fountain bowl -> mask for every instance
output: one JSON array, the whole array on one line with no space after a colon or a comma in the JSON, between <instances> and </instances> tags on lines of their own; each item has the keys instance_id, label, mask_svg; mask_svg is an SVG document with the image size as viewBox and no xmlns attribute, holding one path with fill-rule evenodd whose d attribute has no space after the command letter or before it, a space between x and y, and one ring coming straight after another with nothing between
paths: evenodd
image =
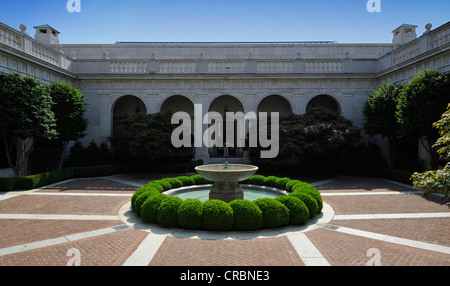
<instances>
[{"instance_id":1,"label":"fountain bowl","mask_svg":"<svg viewBox=\"0 0 450 286\"><path fill-rule=\"evenodd\" d=\"M238 199L244 199L244 194L240 185L239 182L247 179L254 175L259 168L251 165L231 164L217 164L215 165L207 165L197 166L195 169L199 175L208 180L214 182L214 183L210 191L209 198L221 200L228 202Z\"/></svg>"},{"instance_id":2,"label":"fountain bowl","mask_svg":"<svg viewBox=\"0 0 450 286\"><path fill-rule=\"evenodd\" d=\"M215 182L231 183L243 181L249 178L255 174L259 169L257 166L238 164L229 164L227 169L224 164L216 164L214 165L206 165L198 166L194 169L198 172L197 173L206 179Z\"/></svg>"}]
</instances>

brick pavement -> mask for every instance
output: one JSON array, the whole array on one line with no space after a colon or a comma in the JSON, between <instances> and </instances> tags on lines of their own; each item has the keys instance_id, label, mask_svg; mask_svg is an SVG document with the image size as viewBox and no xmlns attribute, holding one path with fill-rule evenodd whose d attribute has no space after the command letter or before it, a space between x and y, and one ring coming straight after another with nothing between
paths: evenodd
<instances>
[{"instance_id":1,"label":"brick pavement","mask_svg":"<svg viewBox=\"0 0 450 286\"><path fill-rule=\"evenodd\" d=\"M318 259L325 260L331 265L365 265L373 258L367 251L374 248L380 252L380 265L450 265L450 223L449 208L434 197L424 198L418 195L393 193L412 190L377 178L343 177L317 187L324 195L324 202L330 205L340 218L329 222L329 226L341 227L369 233L368 237L335 231L329 227L306 231L299 241L295 233L255 239L229 239L211 240L173 237L168 231L148 265L200 265L204 266L219 265L231 266L295 265L309 265ZM136 182L143 183L165 175L149 176L129 176L131 184L113 182L107 178L97 179L77 179L42 190L36 190L40 195L26 193L0 200L0 216L9 214L72 215L83 215L83 218L61 219L53 217L47 220L41 217L24 219L0 218L0 265L66 265L69 259L66 252L74 247L80 251L82 265L121 265L133 254L137 253L148 235L146 231L130 228L123 228L123 222L113 218L119 215L119 209L130 200L130 196L136 188ZM379 214L403 214L414 215L407 218L391 218L355 219L346 215ZM316 249L312 252L293 242L306 240ZM378 237L383 235L406 240L403 244L392 240L388 242ZM47 244L27 250L27 246L41 241ZM430 213L438 215L432 218L421 218L422 213ZM89 219L93 215L113 216L104 220L96 218ZM11 254L6 254L11 247L20 247ZM126 182L128 175L121 175L116 177ZM67 239L75 234L80 234L82 238ZM374 192L392 192L391 196ZM346 193L351 195L341 196L335 193ZM374 194L363 196L361 192Z\"/></svg>"}]
</instances>

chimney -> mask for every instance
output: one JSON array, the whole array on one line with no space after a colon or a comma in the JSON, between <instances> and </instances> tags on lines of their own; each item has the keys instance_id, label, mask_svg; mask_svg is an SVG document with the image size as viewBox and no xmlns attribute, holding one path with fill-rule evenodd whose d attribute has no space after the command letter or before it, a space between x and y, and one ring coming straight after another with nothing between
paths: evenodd
<instances>
[{"instance_id":1,"label":"chimney","mask_svg":"<svg viewBox=\"0 0 450 286\"><path fill-rule=\"evenodd\" d=\"M417 26L408 24L404 24L392 31L393 35L393 39L392 42L396 48L407 43L417 38L416 30Z\"/></svg>"},{"instance_id":2,"label":"chimney","mask_svg":"<svg viewBox=\"0 0 450 286\"><path fill-rule=\"evenodd\" d=\"M59 44L59 40L58 36L60 33L55 29L48 25L39 25L41 26L36 26L34 27L36 31L35 38L38 41L44 44L49 45L57 45Z\"/></svg>"}]
</instances>

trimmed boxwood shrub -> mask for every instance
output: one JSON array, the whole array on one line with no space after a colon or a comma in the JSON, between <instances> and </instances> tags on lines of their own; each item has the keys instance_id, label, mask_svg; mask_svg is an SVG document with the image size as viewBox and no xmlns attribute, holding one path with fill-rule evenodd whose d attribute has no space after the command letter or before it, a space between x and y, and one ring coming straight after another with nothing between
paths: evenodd
<instances>
[{"instance_id":1,"label":"trimmed boxwood shrub","mask_svg":"<svg viewBox=\"0 0 450 286\"><path fill-rule=\"evenodd\" d=\"M154 188L153 188L143 192L143 193L138 196L134 203L134 209L136 212L136 213L140 215L141 209L142 204L150 197L161 194Z\"/></svg>"},{"instance_id":2,"label":"trimmed boxwood shrub","mask_svg":"<svg viewBox=\"0 0 450 286\"><path fill-rule=\"evenodd\" d=\"M255 175L246 180L246 183L256 185L264 185L265 183L266 177L261 175Z\"/></svg>"},{"instance_id":3,"label":"trimmed boxwood shrub","mask_svg":"<svg viewBox=\"0 0 450 286\"><path fill-rule=\"evenodd\" d=\"M183 186L183 182L180 180L176 178L167 178L163 180L167 180L170 183L171 187L171 189L175 188L179 188Z\"/></svg>"},{"instance_id":4,"label":"trimmed boxwood shrub","mask_svg":"<svg viewBox=\"0 0 450 286\"><path fill-rule=\"evenodd\" d=\"M234 221L233 210L229 204L223 201L219 200L207 200L203 205L203 228L207 230L219 231L223 231L232 229Z\"/></svg>"},{"instance_id":5,"label":"trimmed boxwood shrub","mask_svg":"<svg viewBox=\"0 0 450 286\"><path fill-rule=\"evenodd\" d=\"M152 182L158 184L163 188L163 192L171 189L172 186L171 186L170 182L164 179L160 180L157 180Z\"/></svg>"},{"instance_id":6,"label":"trimmed boxwood shrub","mask_svg":"<svg viewBox=\"0 0 450 286\"><path fill-rule=\"evenodd\" d=\"M286 186L285 190L289 192L292 192L293 189L296 184L303 183L302 181L298 180L293 180L289 181L286 185Z\"/></svg>"},{"instance_id":7,"label":"trimmed boxwood shrub","mask_svg":"<svg viewBox=\"0 0 450 286\"><path fill-rule=\"evenodd\" d=\"M202 229L203 225L203 204L200 200L196 199L186 199L181 205L178 211L178 224L181 228L190 229Z\"/></svg>"},{"instance_id":8,"label":"trimmed boxwood shrub","mask_svg":"<svg viewBox=\"0 0 450 286\"><path fill-rule=\"evenodd\" d=\"M157 220L158 224L159 224L164 227L177 227L178 225L178 212L180 207L183 202L184 201L180 198L176 197L170 197L171 196L168 197L162 201L158 209L158 213Z\"/></svg>"},{"instance_id":9,"label":"trimmed boxwood shrub","mask_svg":"<svg viewBox=\"0 0 450 286\"><path fill-rule=\"evenodd\" d=\"M311 196L305 193L297 191L290 194L288 195L297 197L302 200L309 210L310 218L314 217L317 214L318 210L318 205L316 200Z\"/></svg>"},{"instance_id":10,"label":"trimmed boxwood shrub","mask_svg":"<svg viewBox=\"0 0 450 286\"><path fill-rule=\"evenodd\" d=\"M278 188L282 189L286 189L286 184L291 181L289 178L285 177L283 178L277 178L275 182L275 187Z\"/></svg>"},{"instance_id":11,"label":"trimmed boxwood shrub","mask_svg":"<svg viewBox=\"0 0 450 286\"><path fill-rule=\"evenodd\" d=\"M131 205L133 210L137 210L135 208L135 204L136 200L139 196L145 192L149 191L154 192L155 196L156 195L160 193L158 189L152 185L144 185L144 186L138 189L133 195L131 199Z\"/></svg>"},{"instance_id":12,"label":"trimmed boxwood shrub","mask_svg":"<svg viewBox=\"0 0 450 286\"><path fill-rule=\"evenodd\" d=\"M234 222L233 229L238 230L243 230L247 231L260 229L263 225L263 219L262 212L258 206L254 202L247 200L233 200L229 204L233 210Z\"/></svg>"},{"instance_id":13,"label":"trimmed boxwood shrub","mask_svg":"<svg viewBox=\"0 0 450 286\"><path fill-rule=\"evenodd\" d=\"M284 226L289 223L289 209L284 205L280 202L273 199L266 198L262 198L254 201L255 204L259 207L262 212L263 218L263 226L266 228L274 228Z\"/></svg>"},{"instance_id":14,"label":"trimmed boxwood shrub","mask_svg":"<svg viewBox=\"0 0 450 286\"><path fill-rule=\"evenodd\" d=\"M153 181L149 183L143 186L146 187L152 187L157 188L160 193L162 193L164 190L162 186L155 181Z\"/></svg>"},{"instance_id":15,"label":"trimmed boxwood shrub","mask_svg":"<svg viewBox=\"0 0 450 286\"><path fill-rule=\"evenodd\" d=\"M181 181L183 185L184 186L188 186L195 185L195 180L193 178L186 176L180 176L175 179L177 179Z\"/></svg>"},{"instance_id":16,"label":"trimmed boxwood shrub","mask_svg":"<svg viewBox=\"0 0 450 286\"><path fill-rule=\"evenodd\" d=\"M275 200L280 202L288 208L290 212L290 216L289 217L290 219L289 224L291 224L298 225L303 224L308 220L310 215L308 209L302 200L294 196L282 196L275 198Z\"/></svg>"},{"instance_id":17,"label":"trimmed boxwood shrub","mask_svg":"<svg viewBox=\"0 0 450 286\"><path fill-rule=\"evenodd\" d=\"M302 192L307 194L311 196L317 201L318 207L318 212L322 212L321 211L323 208L323 200L321 195L319 191L314 187L306 183L302 183L304 184L299 184L294 186L293 192Z\"/></svg>"},{"instance_id":18,"label":"trimmed boxwood shrub","mask_svg":"<svg viewBox=\"0 0 450 286\"><path fill-rule=\"evenodd\" d=\"M275 187L276 186L276 182L278 178L279 177L273 176L270 176L266 177L264 185L272 187Z\"/></svg>"},{"instance_id":19,"label":"trimmed boxwood shrub","mask_svg":"<svg viewBox=\"0 0 450 286\"><path fill-rule=\"evenodd\" d=\"M143 220L150 223L156 223L158 218L158 210L160 205L168 196L164 194L160 194L158 195L152 196L147 199L142 205L141 207L140 214Z\"/></svg>"},{"instance_id":20,"label":"trimmed boxwood shrub","mask_svg":"<svg viewBox=\"0 0 450 286\"><path fill-rule=\"evenodd\" d=\"M207 184L211 184L212 182L204 178L200 175L194 175L190 177L194 180L195 184L196 185Z\"/></svg>"}]
</instances>

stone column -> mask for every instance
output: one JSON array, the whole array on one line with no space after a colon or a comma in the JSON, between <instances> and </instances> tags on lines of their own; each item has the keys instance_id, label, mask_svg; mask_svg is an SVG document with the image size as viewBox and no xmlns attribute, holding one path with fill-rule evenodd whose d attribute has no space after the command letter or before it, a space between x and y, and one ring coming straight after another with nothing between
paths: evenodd
<instances>
[{"instance_id":1,"label":"stone column","mask_svg":"<svg viewBox=\"0 0 450 286\"><path fill-rule=\"evenodd\" d=\"M109 136L110 138L113 134L112 133L113 126L112 117L113 117L111 104L110 95L109 93L98 94L99 98L99 136L100 144L106 141Z\"/></svg>"},{"instance_id":2,"label":"stone column","mask_svg":"<svg viewBox=\"0 0 450 286\"><path fill-rule=\"evenodd\" d=\"M194 100L194 130L195 142L194 143L200 144L201 141L201 147L195 147L196 154L195 155L195 159L199 159L203 160L203 163L206 164L209 162L209 150L206 146L203 141L203 133L207 130L208 126L203 123L203 118L208 111L209 106L207 104L207 93L197 93L197 94ZM198 105L202 105L200 109ZM195 126L197 123L197 127Z\"/></svg>"}]
</instances>

